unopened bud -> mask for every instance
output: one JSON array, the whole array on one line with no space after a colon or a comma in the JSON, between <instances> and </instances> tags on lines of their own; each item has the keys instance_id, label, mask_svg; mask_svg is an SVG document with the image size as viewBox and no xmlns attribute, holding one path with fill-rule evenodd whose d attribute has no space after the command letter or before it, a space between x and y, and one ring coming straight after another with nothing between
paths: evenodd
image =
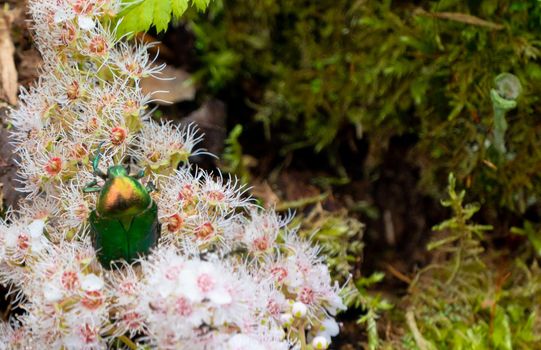
<instances>
[{"instance_id":1,"label":"unopened bud","mask_svg":"<svg viewBox=\"0 0 541 350\"><path fill-rule=\"evenodd\" d=\"M300 302L295 302L292 307L292 313L295 318L303 318L306 316L307 312L307 307L304 303Z\"/></svg>"},{"instance_id":2,"label":"unopened bud","mask_svg":"<svg viewBox=\"0 0 541 350\"><path fill-rule=\"evenodd\" d=\"M281 319L282 326L287 327L291 326L293 322L293 315L290 313L285 313L280 316L280 321Z\"/></svg>"},{"instance_id":3,"label":"unopened bud","mask_svg":"<svg viewBox=\"0 0 541 350\"><path fill-rule=\"evenodd\" d=\"M329 343L325 336L316 336L312 341L312 345L315 350L324 350L328 349L329 345Z\"/></svg>"}]
</instances>

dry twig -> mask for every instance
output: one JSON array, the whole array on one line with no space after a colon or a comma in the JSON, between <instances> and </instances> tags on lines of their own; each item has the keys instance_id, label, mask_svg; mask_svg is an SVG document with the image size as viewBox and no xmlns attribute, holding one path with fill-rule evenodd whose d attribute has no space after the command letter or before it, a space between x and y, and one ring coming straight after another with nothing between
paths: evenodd
<instances>
[{"instance_id":1,"label":"dry twig","mask_svg":"<svg viewBox=\"0 0 541 350\"><path fill-rule=\"evenodd\" d=\"M17 104L18 77L14 59L15 48L10 35L10 31L13 15L11 11L5 9L0 11L0 98L4 99L12 105Z\"/></svg>"},{"instance_id":2,"label":"dry twig","mask_svg":"<svg viewBox=\"0 0 541 350\"><path fill-rule=\"evenodd\" d=\"M423 9L418 8L415 12L416 15L441 19L444 19L467 24L476 26L483 27L493 30L500 30L504 28L504 25L488 21L472 15L462 13L454 12L428 12Z\"/></svg>"}]
</instances>

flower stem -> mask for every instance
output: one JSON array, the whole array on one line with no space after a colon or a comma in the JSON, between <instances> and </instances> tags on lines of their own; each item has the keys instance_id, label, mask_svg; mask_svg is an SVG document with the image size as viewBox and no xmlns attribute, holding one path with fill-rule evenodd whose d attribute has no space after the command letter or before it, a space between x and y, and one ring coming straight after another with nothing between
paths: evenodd
<instances>
[{"instance_id":1,"label":"flower stem","mask_svg":"<svg viewBox=\"0 0 541 350\"><path fill-rule=\"evenodd\" d=\"M506 110L499 108L494 108L494 127L493 131L494 143L495 147L500 154L506 154L505 138L505 134L508 126L505 118Z\"/></svg>"},{"instance_id":2,"label":"flower stem","mask_svg":"<svg viewBox=\"0 0 541 350\"><path fill-rule=\"evenodd\" d=\"M306 338L305 331L305 323L304 321L298 329L300 342L301 342L301 350L307 350Z\"/></svg>"},{"instance_id":3,"label":"flower stem","mask_svg":"<svg viewBox=\"0 0 541 350\"><path fill-rule=\"evenodd\" d=\"M131 339L124 335L122 335L117 338L132 350L137 350L137 346Z\"/></svg>"},{"instance_id":4,"label":"flower stem","mask_svg":"<svg viewBox=\"0 0 541 350\"><path fill-rule=\"evenodd\" d=\"M124 335L119 335L121 336L117 336L116 338L127 346L132 350L137 350L138 348L137 344L133 342L130 338ZM114 327L110 329L105 333L105 334L109 336L113 335L119 330L115 327Z\"/></svg>"}]
</instances>

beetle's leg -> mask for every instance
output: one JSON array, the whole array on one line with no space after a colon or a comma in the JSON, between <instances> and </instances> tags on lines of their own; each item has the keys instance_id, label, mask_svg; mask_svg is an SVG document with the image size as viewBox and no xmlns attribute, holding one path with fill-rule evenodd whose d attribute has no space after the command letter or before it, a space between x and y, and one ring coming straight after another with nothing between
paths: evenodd
<instances>
[{"instance_id":1,"label":"beetle's leg","mask_svg":"<svg viewBox=\"0 0 541 350\"><path fill-rule=\"evenodd\" d=\"M143 170L145 169L141 170L135 175L133 176L137 179L140 179L144 177L145 175L145 170Z\"/></svg>"},{"instance_id":2,"label":"beetle's leg","mask_svg":"<svg viewBox=\"0 0 541 350\"><path fill-rule=\"evenodd\" d=\"M90 187L96 186L98 184L97 180L94 180L90 182L85 185L85 188Z\"/></svg>"},{"instance_id":3,"label":"beetle's leg","mask_svg":"<svg viewBox=\"0 0 541 350\"><path fill-rule=\"evenodd\" d=\"M99 144L96 154L92 163L93 165L93 170L95 175L105 180L107 177L107 175L100 170L99 167L99 161L101 157L101 148L104 142L104 141Z\"/></svg>"},{"instance_id":4,"label":"beetle's leg","mask_svg":"<svg viewBox=\"0 0 541 350\"><path fill-rule=\"evenodd\" d=\"M146 188L148 193L152 192L156 190L156 188L153 182L151 180L149 183L148 181Z\"/></svg>"},{"instance_id":5,"label":"beetle's leg","mask_svg":"<svg viewBox=\"0 0 541 350\"><path fill-rule=\"evenodd\" d=\"M85 187L83 190L84 193L89 193L98 192L102 190L102 188L97 186L95 187Z\"/></svg>"},{"instance_id":6,"label":"beetle's leg","mask_svg":"<svg viewBox=\"0 0 541 350\"><path fill-rule=\"evenodd\" d=\"M88 193L97 192L101 190L101 188L100 186L96 186L97 184L97 180L94 180L94 181L87 183L83 190L84 193Z\"/></svg>"},{"instance_id":7,"label":"beetle's leg","mask_svg":"<svg viewBox=\"0 0 541 350\"><path fill-rule=\"evenodd\" d=\"M97 192L101 190L101 187L99 186L95 186L98 184L97 180L94 180L86 184L83 190L84 193L88 193Z\"/></svg>"}]
</instances>

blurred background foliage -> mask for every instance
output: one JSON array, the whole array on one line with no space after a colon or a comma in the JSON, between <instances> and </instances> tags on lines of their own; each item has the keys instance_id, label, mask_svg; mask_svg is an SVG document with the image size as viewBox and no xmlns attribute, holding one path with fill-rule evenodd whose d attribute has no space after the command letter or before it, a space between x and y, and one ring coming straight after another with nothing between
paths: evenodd
<instances>
[{"instance_id":1,"label":"blurred background foliage","mask_svg":"<svg viewBox=\"0 0 541 350\"><path fill-rule=\"evenodd\" d=\"M442 349L471 349L475 350L492 349L504 350L541 348L541 320L539 316L541 296L541 273L537 260L532 260L529 252L523 251L513 257L507 249L491 250L485 249L487 242L484 233L493 230L491 226L477 224L471 219L480 208L478 204L464 204L465 190L457 191L455 178L452 174L449 178L448 198L441 203L452 210L452 217L433 228L438 234L427 247L434 255L433 261L418 272L409 285L409 291L401 313L396 313L398 328L404 327L384 343L386 348L393 349L431 350Z\"/></svg>"},{"instance_id":2,"label":"blurred background foliage","mask_svg":"<svg viewBox=\"0 0 541 350\"><path fill-rule=\"evenodd\" d=\"M541 192L541 126L539 97L541 90L540 46L541 6L538 0L430 1L405 1L323 0L319 1L215 0L205 16L192 15L189 25L196 37L196 48L201 67L196 75L210 94L222 95L239 94L251 111L239 123L260 122L264 127L264 133L284 155L300 149L324 153L329 164L340 170L340 151L359 143L369 145L363 172L368 175L381 163L381 157L393 137L408 135L415 140L414 150L409 154L410 161L421 168L421 189L439 198L444 192L446 175L451 171L470 188L469 193L486 206L493 208L504 207L520 215L532 207L539 214L538 198ZM507 71L517 76L524 89L515 109L508 113L507 154L503 162L495 161L490 149L494 118L490 94L496 75Z\"/></svg>"}]
</instances>

